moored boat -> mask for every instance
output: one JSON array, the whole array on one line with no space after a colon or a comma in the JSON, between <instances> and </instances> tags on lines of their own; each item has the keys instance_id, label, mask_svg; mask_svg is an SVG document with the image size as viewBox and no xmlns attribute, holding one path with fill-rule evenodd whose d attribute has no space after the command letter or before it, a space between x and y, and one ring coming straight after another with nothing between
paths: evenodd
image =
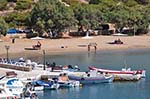
<instances>
[{"instance_id":1,"label":"moored boat","mask_svg":"<svg viewBox=\"0 0 150 99\"><path fill-rule=\"evenodd\" d=\"M20 97L20 95L23 91L23 90L25 87L23 83L21 83L23 82L16 78L11 78L9 79L8 79L4 85L5 88L9 90L10 90L11 93L17 97Z\"/></svg>"},{"instance_id":2,"label":"moored boat","mask_svg":"<svg viewBox=\"0 0 150 99\"><path fill-rule=\"evenodd\" d=\"M47 65L47 69L50 71L55 72L76 72L80 70L78 66L76 65L77 66L67 65L63 66L61 65L57 65L54 63L52 64L45 64Z\"/></svg>"},{"instance_id":3,"label":"moored boat","mask_svg":"<svg viewBox=\"0 0 150 99\"><path fill-rule=\"evenodd\" d=\"M79 81L71 80L69 79L67 74L65 73L61 73L63 74L60 74L58 78L57 77L58 81L59 85L60 83L60 87L65 87L63 88L68 87L79 87L81 85Z\"/></svg>"},{"instance_id":4,"label":"moored boat","mask_svg":"<svg viewBox=\"0 0 150 99\"><path fill-rule=\"evenodd\" d=\"M131 71L130 69L126 70L128 69L122 69L121 71L117 70L113 70L103 69L97 68L93 66L90 66L89 69L92 70L96 70L102 73L109 74L113 74L114 76L114 80L117 81L136 81L143 77L146 77L145 72L147 71L143 70L139 70Z\"/></svg>"},{"instance_id":5,"label":"moored boat","mask_svg":"<svg viewBox=\"0 0 150 99\"><path fill-rule=\"evenodd\" d=\"M135 75L131 74L114 74L114 81L137 81L141 79L141 76L136 74Z\"/></svg>"},{"instance_id":6,"label":"moored boat","mask_svg":"<svg viewBox=\"0 0 150 99\"><path fill-rule=\"evenodd\" d=\"M2 87L1 89L2 93L0 94L0 99L1 99L1 97L5 97L6 99L10 98L11 99L17 99L22 98L20 99L24 98L22 99L27 99L33 96L34 97L36 98L34 99L37 99L36 93L32 92L34 91L28 90L23 90L26 89L26 88L22 81L17 78L10 78L6 79L4 79L4 80L0 82L2 83L0 83ZM25 94L28 93L28 96Z\"/></svg>"},{"instance_id":7,"label":"moored boat","mask_svg":"<svg viewBox=\"0 0 150 99\"><path fill-rule=\"evenodd\" d=\"M52 80L51 81L49 80L50 81L38 80L34 80L36 81L33 81L30 83L32 87L33 85L34 90L37 91L45 90L52 89L58 89L60 85L56 82Z\"/></svg>"},{"instance_id":8,"label":"moored boat","mask_svg":"<svg viewBox=\"0 0 150 99\"><path fill-rule=\"evenodd\" d=\"M95 70L96 71L91 71L83 73L73 74L68 75L69 79L72 80L80 81L81 84L86 84L101 83L107 83L112 82L114 78L113 75L109 75L105 74L107 75L101 74Z\"/></svg>"}]
</instances>

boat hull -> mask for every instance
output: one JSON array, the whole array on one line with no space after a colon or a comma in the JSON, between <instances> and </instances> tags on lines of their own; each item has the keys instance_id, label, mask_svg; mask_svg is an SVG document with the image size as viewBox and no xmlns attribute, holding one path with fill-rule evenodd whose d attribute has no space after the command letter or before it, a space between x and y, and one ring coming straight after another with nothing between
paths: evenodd
<instances>
[{"instance_id":1,"label":"boat hull","mask_svg":"<svg viewBox=\"0 0 150 99\"><path fill-rule=\"evenodd\" d=\"M58 89L59 88L59 84L57 83L46 82L39 80L31 82L31 85L34 86L34 87L36 91L47 90Z\"/></svg>"},{"instance_id":2,"label":"boat hull","mask_svg":"<svg viewBox=\"0 0 150 99\"><path fill-rule=\"evenodd\" d=\"M74 80L78 81L82 84L94 84L103 83L107 83L112 82L114 78L112 77L114 76L111 76L106 78L105 76L99 77L85 77L79 76L71 75L69 76L68 76L70 80Z\"/></svg>"},{"instance_id":3,"label":"boat hull","mask_svg":"<svg viewBox=\"0 0 150 99\"><path fill-rule=\"evenodd\" d=\"M63 88L70 87L79 87L80 86L80 82L78 81L59 81L57 82L61 85L59 86Z\"/></svg>"},{"instance_id":4,"label":"boat hull","mask_svg":"<svg viewBox=\"0 0 150 99\"><path fill-rule=\"evenodd\" d=\"M137 81L141 79L140 75L136 75L128 74L114 74L114 81Z\"/></svg>"},{"instance_id":5,"label":"boat hull","mask_svg":"<svg viewBox=\"0 0 150 99\"><path fill-rule=\"evenodd\" d=\"M114 75L114 81L137 81L141 79L139 78L145 77L145 71L144 70L139 72L137 71L121 71L113 70L101 69L93 67L89 67L90 70L96 70L102 73L107 74L105 73Z\"/></svg>"},{"instance_id":6,"label":"boat hull","mask_svg":"<svg viewBox=\"0 0 150 99\"><path fill-rule=\"evenodd\" d=\"M127 70L120 70L122 71L116 70L111 70L105 69L97 68L93 66L90 66L89 69L92 70L96 70L103 73L107 73L117 75L123 75L127 74L132 75L138 75L142 78L145 78L146 76L146 71L144 70L133 70L135 71Z\"/></svg>"}]
</instances>

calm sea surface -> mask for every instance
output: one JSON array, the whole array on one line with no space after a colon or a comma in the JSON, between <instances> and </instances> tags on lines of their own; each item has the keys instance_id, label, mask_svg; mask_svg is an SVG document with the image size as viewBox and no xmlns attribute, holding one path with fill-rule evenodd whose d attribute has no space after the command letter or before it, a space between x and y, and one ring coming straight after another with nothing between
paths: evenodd
<instances>
[{"instance_id":1,"label":"calm sea surface","mask_svg":"<svg viewBox=\"0 0 150 99\"><path fill-rule=\"evenodd\" d=\"M126 63L128 67L130 67L133 69L145 69L146 71L146 75L147 77L136 82L122 82L104 83L93 85L86 85L79 88L70 88L54 90L49 91L41 92L38 93L39 99L150 99L150 49L142 49L138 50L133 49L129 50L105 51L100 51L95 54L96 53L89 53L91 54L85 53L70 53L58 55L46 55L46 61L47 61L51 62L49 63L56 62L56 64L67 65L77 65L80 67L81 71L86 71L88 70L88 66L94 66L102 68L113 69L115 69L120 70L125 64ZM36 61L41 61L42 63L42 57L37 58L31 57L27 57L33 59Z\"/></svg>"}]
</instances>

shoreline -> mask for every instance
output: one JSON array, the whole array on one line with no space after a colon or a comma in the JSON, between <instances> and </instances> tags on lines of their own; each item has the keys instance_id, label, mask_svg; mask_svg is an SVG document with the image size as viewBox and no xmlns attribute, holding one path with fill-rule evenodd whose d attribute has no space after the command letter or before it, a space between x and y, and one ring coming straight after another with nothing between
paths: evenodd
<instances>
[{"instance_id":1,"label":"shoreline","mask_svg":"<svg viewBox=\"0 0 150 99\"><path fill-rule=\"evenodd\" d=\"M34 57L43 55L43 50L45 51L47 55L55 55L67 53L80 53L85 52L89 53L87 47L88 44L92 42L96 42L97 44L97 52L102 51L119 50L137 49L146 49L150 48L150 43L149 36L139 36L125 37L107 36L95 36L91 39L74 38L66 39L51 39L39 40L42 44L42 46L41 50L26 50L23 48L30 48L37 43L38 40L25 39L16 39L15 44L11 43L11 39L4 40L3 42L0 42L0 48L1 46L0 53L0 57L6 57L6 52L5 45L9 45L10 47L9 51L8 49L9 55L9 57L12 58L19 57L34 56ZM123 44L109 44L106 42L110 42L113 41L118 38L119 38L125 43ZM91 46L91 50L92 54L94 52L94 48L92 47Z\"/></svg>"}]
</instances>

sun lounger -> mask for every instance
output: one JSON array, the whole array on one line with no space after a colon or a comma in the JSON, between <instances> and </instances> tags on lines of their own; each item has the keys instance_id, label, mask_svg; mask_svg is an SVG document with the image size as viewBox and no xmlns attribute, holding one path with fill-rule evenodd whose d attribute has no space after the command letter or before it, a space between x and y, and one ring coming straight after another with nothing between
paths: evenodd
<instances>
[{"instance_id":1,"label":"sun lounger","mask_svg":"<svg viewBox=\"0 0 150 99\"><path fill-rule=\"evenodd\" d=\"M108 42L108 44L123 44L123 42L119 39L120 40L116 40L112 42Z\"/></svg>"},{"instance_id":2,"label":"sun lounger","mask_svg":"<svg viewBox=\"0 0 150 99\"><path fill-rule=\"evenodd\" d=\"M35 45L34 45L30 48L25 48L25 50L40 50L41 48L41 43L39 42Z\"/></svg>"},{"instance_id":3,"label":"sun lounger","mask_svg":"<svg viewBox=\"0 0 150 99\"><path fill-rule=\"evenodd\" d=\"M26 50L40 50L42 48L40 47L33 46L28 48L23 48Z\"/></svg>"},{"instance_id":4,"label":"sun lounger","mask_svg":"<svg viewBox=\"0 0 150 99\"><path fill-rule=\"evenodd\" d=\"M40 50L37 48L23 48L26 50Z\"/></svg>"},{"instance_id":5,"label":"sun lounger","mask_svg":"<svg viewBox=\"0 0 150 99\"><path fill-rule=\"evenodd\" d=\"M39 50L41 49L41 46L37 45L33 45L32 47L34 48L32 49Z\"/></svg>"}]
</instances>

